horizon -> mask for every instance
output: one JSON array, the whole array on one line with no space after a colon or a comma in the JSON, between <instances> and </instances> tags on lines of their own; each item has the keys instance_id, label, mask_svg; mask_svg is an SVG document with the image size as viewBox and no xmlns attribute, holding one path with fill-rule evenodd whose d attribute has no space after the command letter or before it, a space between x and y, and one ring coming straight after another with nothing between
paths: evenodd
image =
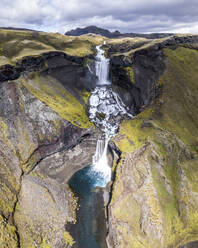
<instances>
[{"instance_id":1,"label":"horizon","mask_svg":"<svg viewBox=\"0 0 198 248\"><path fill-rule=\"evenodd\" d=\"M121 32L121 31L117 29L118 30L113 30L106 28L101 27L101 26L90 25L88 26L83 26L83 27L81 26L74 28L71 29L66 31L63 33L61 33L57 31L51 32L52 31L39 30L33 29L22 27L10 27L12 26L5 27L1 27L0 25L0 29L15 30L23 30L39 32L54 33L59 33L64 35L67 32L72 31L78 29L84 29L90 27L95 27L101 29L107 30L111 32L112 33L118 31L121 35L124 34L130 33L139 34L154 34L154 33L158 34L163 33L161 32L146 32L142 33L138 32L134 32L130 31L125 33L126 32ZM164 33L169 33L171 32L162 32ZM178 34L176 33L171 33L173 34Z\"/></svg>"}]
</instances>

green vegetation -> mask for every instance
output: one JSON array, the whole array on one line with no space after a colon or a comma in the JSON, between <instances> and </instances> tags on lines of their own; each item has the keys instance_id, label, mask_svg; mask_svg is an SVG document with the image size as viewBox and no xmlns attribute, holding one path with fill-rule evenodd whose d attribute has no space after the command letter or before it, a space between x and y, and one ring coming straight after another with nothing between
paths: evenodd
<instances>
[{"instance_id":1,"label":"green vegetation","mask_svg":"<svg viewBox=\"0 0 198 248\"><path fill-rule=\"evenodd\" d=\"M8 223L7 224L7 220L5 220L0 214L0 247L3 248L10 248L8 247L16 248L18 247L16 231L16 228Z\"/></svg>"},{"instance_id":2,"label":"green vegetation","mask_svg":"<svg viewBox=\"0 0 198 248\"><path fill-rule=\"evenodd\" d=\"M72 247L75 242L69 232L64 232L63 236L64 234L64 237L65 243L71 247Z\"/></svg>"},{"instance_id":3,"label":"green vegetation","mask_svg":"<svg viewBox=\"0 0 198 248\"><path fill-rule=\"evenodd\" d=\"M124 120L121 125L120 128L119 135L117 135L114 139L115 142L119 148L123 153L128 153L133 151L135 150L146 144L147 138L153 134L153 130L151 127L147 127L147 125L144 126L144 124L152 113L152 108L148 108L143 112L138 115L135 119L131 120Z\"/></svg>"},{"instance_id":4,"label":"green vegetation","mask_svg":"<svg viewBox=\"0 0 198 248\"><path fill-rule=\"evenodd\" d=\"M46 104L57 113L59 114L59 116L77 126L84 128L93 127L93 124L89 120L86 114L84 106L78 102L78 100L65 89L56 79L49 76L44 76L46 77L39 76L35 73L32 77L31 80L29 79L26 80L21 77L21 81L26 88L37 98ZM88 98L88 94L84 95L84 100Z\"/></svg>"},{"instance_id":5,"label":"green vegetation","mask_svg":"<svg viewBox=\"0 0 198 248\"><path fill-rule=\"evenodd\" d=\"M198 104L197 96L198 94L197 80L198 82L198 51L180 47L178 49L174 50L165 49L165 52L169 59L168 67L166 71L159 81L164 84L162 97L156 100L155 104L144 111L133 120L129 121L123 121L120 128L120 135L115 138L116 143L122 151L130 152L142 146L148 138L153 136L157 129L166 130L173 133L184 142L187 146L197 152L198 132L197 128L198 118L197 110Z\"/></svg>"},{"instance_id":6,"label":"green vegetation","mask_svg":"<svg viewBox=\"0 0 198 248\"><path fill-rule=\"evenodd\" d=\"M149 158L149 163L151 167L152 180L157 194L158 203L152 200L149 202L149 206L154 209L158 207L162 216L164 247L177 247L182 244L198 239L198 213L196 197L192 195L198 192L198 163L196 158L198 155L198 114L197 110L198 106L198 51L178 46L177 50L163 49L168 58L167 69L159 81L163 86L163 91L161 96L156 100L154 104L137 116L132 120L124 120L121 125L119 134L113 139L123 154L119 165L113 192L112 202L113 206L116 206L115 200L122 196L125 189L121 172L122 168L125 164L125 159L138 149L148 145L152 148L146 151L138 168L140 171L144 164L144 160ZM127 235L127 230L122 231L123 240L128 241L128 246L123 244L123 247L132 247L142 248L142 242L146 242L146 237L142 236L141 232L133 230L133 235ZM121 202L118 207L118 210L114 209L116 218L121 219L129 223L135 220L132 216L127 217L127 213L120 216ZM158 242L152 244L147 240L147 247L159 247ZM139 241L135 240L131 237L136 235L137 239L139 234ZM138 177L135 173L135 178L138 182ZM157 214L158 210L155 210L155 216Z\"/></svg>"},{"instance_id":7,"label":"green vegetation","mask_svg":"<svg viewBox=\"0 0 198 248\"><path fill-rule=\"evenodd\" d=\"M42 32L26 31L6 30L2 29L4 30L0 30L0 38L1 42L0 47L0 66L6 64L15 64L19 60L26 56L38 56L45 52L54 51L61 51L74 56L85 56L94 53L95 46L103 42L104 38L102 36L98 36L84 35L79 37L75 37L67 36L56 33L48 33Z\"/></svg>"},{"instance_id":8,"label":"green vegetation","mask_svg":"<svg viewBox=\"0 0 198 248\"><path fill-rule=\"evenodd\" d=\"M149 39L136 37L134 38L127 38L115 39L111 39L107 41L107 44L112 45L120 45L121 48L123 44L126 51L127 50L126 52L120 52L113 54L113 56L117 56L124 55L125 57L125 59L131 59L131 55L135 52L144 49L146 49L162 42L168 39L170 39L170 37L167 37L159 39Z\"/></svg>"},{"instance_id":9,"label":"green vegetation","mask_svg":"<svg viewBox=\"0 0 198 248\"><path fill-rule=\"evenodd\" d=\"M133 70L131 67L125 67L126 73L128 77L133 84L135 84L135 78Z\"/></svg>"}]
</instances>

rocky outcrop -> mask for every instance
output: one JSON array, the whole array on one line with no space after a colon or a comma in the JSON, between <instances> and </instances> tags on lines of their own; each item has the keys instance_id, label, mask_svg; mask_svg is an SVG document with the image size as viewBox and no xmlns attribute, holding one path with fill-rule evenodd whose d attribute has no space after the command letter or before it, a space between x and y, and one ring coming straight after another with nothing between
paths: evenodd
<instances>
[{"instance_id":1,"label":"rocky outcrop","mask_svg":"<svg viewBox=\"0 0 198 248\"><path fill-rule=\"evenodd\" d=\"M26 57L17 62L18 63L14 66L8 64L0 67L0 82L4 82L4 81L17 79L25 72L38 72L43 74L43 76L49 75L54 77L58 80L70 91L77 96L79 91L83 92L84 91L89 91L95 87L95 83L96 79L94 75L90 72L88 68L84 66L89 59L89 63L93 63L94 59L94 56L87 57L83 57L70 56L62 52L49 52L45 53L38 57Z\"/></svg>"},{"instance_id":2,"label":"rocky outcrop","mask_svg":"<svg viewBox=\"0 0 198 248\"><path fill-rule=\"evenodd\" d=\"M117 168L115 181L113 187L112 199L109 206L109 247L144 247L148 248L153 247L175 248L192 241L198 240L198 228L197 224L198 208L198 191L196 183L198 146L197 145L198 130L197 99L198 89L197 80L198 76L197 72L198 52L195 50L182 47L179 47L173 50L168 48L163 49L163 56L166 56L166 69L159 78L158 81L162 88L161 92L158 97L147 109L130 121L125 120L121 125L119 133L114 139L115 143L122 152L121 160ZM149 69L149 63L144 67Z\"/></svg>"}]
</instances>

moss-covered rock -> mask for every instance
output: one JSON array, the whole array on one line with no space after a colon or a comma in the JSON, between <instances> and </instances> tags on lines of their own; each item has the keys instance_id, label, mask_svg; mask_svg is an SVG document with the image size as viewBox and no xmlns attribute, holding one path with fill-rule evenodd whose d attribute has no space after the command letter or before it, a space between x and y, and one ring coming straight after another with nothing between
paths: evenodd
<instances>
[{"instance_id":1,"label":"moss-covered rock","mask_svg":"<svg viewBox=\"0 0 198 248\"><path fill-rule=\"evenodd\" d=\"M198 75L197 71L198 59L198 51L186 48L180 47L175 50L165 49L164 52L168 59L166 71L160 78L160 82L163 86L163 90L161 95L155 102L155 103L132 120L128 121L125 120L121 125L119 133L114 140L118 147L122 152L122 158L117 169L110 209L111 234L110 239L114 240L115 247L153 247L175 248L190 241L198 240L198 190L196 180L197 169L198 141L198 129L197 125L198 121L197 109L198 103Z\"/></svg>"},{"instance_id":2,"label":"moss-covered rock","mask_svg":"<svg viewBox=\"0 0 198 248\"><path fill-rule=\"evenodd\" d=\"M1 42L0 49L0 66L7 64L15 64L24 57L31 56L35 56L35 57L39 56L43 53L54 51L61 51L73 56L84 56L89 55L94 53L94 47L98 44L103 42L104 38L100 36L92 36L86 35L79 37L71 37L55 33L36 32L34 31L11 30L1 29L0 32L0 38Z\"/></svg>"},{"instance_id":3,"label":"moss-covered rock","mask_svg":"<svg viewBox=\"0 0 198 248\"><path fill-rule=\"evenodd\" d=\"M10 247L14 248L18 248L18 240L16 227L12 225L10 225L4 217L0 215L0 244L2 248L10 248Z\"/></svg>"},{"instance_id":4,"label":"moss-covered rock","mask_svg":"<svg viewBox=\"0 0 198 248\"><path fill-rule=\"evenodd\" d=\"M75 125L85 128L93 127L93 124L89 120L87 114L86 116L85 108L78 100L59 83L56 79L49 76L42 77L35 74L31 76L31 79L21 79L22 84L37 98L46 104L57 113L59 114L59 116ZM84 102L88 102L89 93L82 92Z\"/></svg>"}]
</instances>

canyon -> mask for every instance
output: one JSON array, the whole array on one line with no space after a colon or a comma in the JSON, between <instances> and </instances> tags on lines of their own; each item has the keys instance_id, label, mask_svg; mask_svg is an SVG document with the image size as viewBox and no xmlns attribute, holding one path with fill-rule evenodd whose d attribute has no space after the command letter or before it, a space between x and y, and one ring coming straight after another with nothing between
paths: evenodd
<instances>
[{"instance_id":1,"label":"canyon","mask_svg":"<svg viewBox=\"0 0 198 248\"><path fill-rule=\"evenodd\" d=\"M124 37L116 39L93 34L89 34L75 37L41 32L5 29L0 31L0 168L0 247L25 248L36 247L49 248L83 248L90 229L94 234L100 248L191 248L196 247L198 239L198 188L197 184L198 168L198 116L197 112L198 100L198 35L174 35L157 39L136 38ZM88 187L94 183L79 181L79 173L83 172L82 180L86 178L87 169L92 163L98 142L107 130L114 130L106 147L107 159L112 175L105 185L95 185L93 190ZM97 89L99 76L96 69L97 55L100 51L108 58L109 72L107 83ZM123 110L111 118L101 105L107 100L117 101ZM82 227L77 227L84 217L88 232L82 234ZM105 92L110 92L108 97L97 98ZM82 203L82 193L88 207ZM91 107L91 102L96 104L96 99L102 101ZM106 128L105 123L110 123L110 128ZM101 177L94 175L94 180ZM107 85L110 80L111 88ZM97 221L93 221L97 215Z\"/></svg>"}]
</instances>

